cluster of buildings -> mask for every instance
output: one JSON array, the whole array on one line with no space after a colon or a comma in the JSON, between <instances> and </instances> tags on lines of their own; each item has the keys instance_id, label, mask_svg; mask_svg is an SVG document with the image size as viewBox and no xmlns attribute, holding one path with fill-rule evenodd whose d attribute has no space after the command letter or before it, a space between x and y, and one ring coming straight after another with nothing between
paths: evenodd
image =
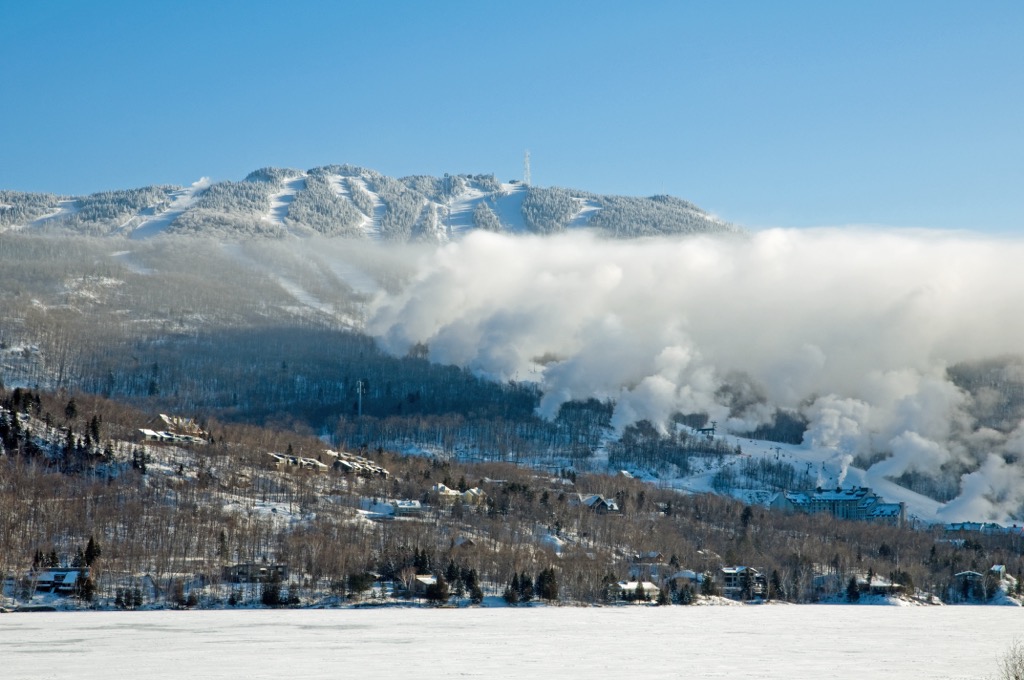
<instances>
[{"instance_id":1,"label":"cluster of buildings","mask_svg":"<svg viewBox=\"0 0 1024 680\"><path fill-rule=\"evenodd\" d=\"M146 428L140 428L139 431L144 441L158 443L181 444L208 444L209 434L200 427L193 419L159 414L159 422L164 429L157 430Z\"/></svg>"},{"instance_id":2,"label":"cluster of buildings","mask_svg":"<svg viewBox=\"0 0 1024 680\"><path fill-rule=\"evenodd\" d=\"M388 470L364 457L352 453L329 450L324 450L318 458L305 457L286 453L267 452L267 466L273 469L280 469L290 467L295 467L316 472L327 472L331 470L346 474L354 474L364 476L381 476L387 478L390 474Z\"/></svg>"},{"instance_id":3,"label":"cluster of buildings","mask_svg":"<svg viewBox=\"0 0 1024 680\"><path fill-rule=\"evenodd\" d=\"M465 505L469 505L476 506L486 501L486 495L484 491L478 487L471 488L461 491L449 487L442 483L437 483L431 488L432 493L436 494L439 502L443 506L447 506L454 505L455 501L460 501Z\"/></svg>"},{"instance_id":4,"label":"cluster of buildings","mask_svg":"<svg viewBox=\"0 0 1024 680\"><path fill-rule=\"evenodd\" d=\"M891 524L902 524L906 518L905 503L887 503L868 487L838 487L834 489L817 489L811 493L785 491L775 494L769 502L767 507L785 512L828 513L843 519L884 522Z\"/></svg>"},{"instance_id":5,"label":"cluster of buildings","mask_svg":"<svg viewBox=\"0 0 1024 680\"><path fill-rule=\"evenodd\" d=\"M945 524L944 528L946 532L953 533L965 532L966 533L976 533L984 535L1007 535L1024 536L1024 528L1015 524L1010 527L1005 527L997 523L991 522L959 522Z\"/></svg>"}]
</instances>

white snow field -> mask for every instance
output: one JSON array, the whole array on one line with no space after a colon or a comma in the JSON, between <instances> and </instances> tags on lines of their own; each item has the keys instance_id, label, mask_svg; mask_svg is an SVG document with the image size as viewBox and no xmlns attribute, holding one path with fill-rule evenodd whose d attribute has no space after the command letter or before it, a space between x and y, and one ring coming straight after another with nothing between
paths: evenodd
<instances>
[{"instance_id":1,"label":"white snow field","mask_svg":"<svg viewBox=\"0 0 1024 680\"><path fill-rule=\"evenodd\" d=\"M412 677L423 680L457 677L478 678L729 678L814 679L847 678L951 679L995 677L996 663L1022 629L1020 609L984 607L785 606L737 607L504 608L446 609L283 610L37 613L0 615L0 676L6 680L48 679L107 680L126 678L282 679L351 678L366 680Z\"/></svg>"}]
</instances>

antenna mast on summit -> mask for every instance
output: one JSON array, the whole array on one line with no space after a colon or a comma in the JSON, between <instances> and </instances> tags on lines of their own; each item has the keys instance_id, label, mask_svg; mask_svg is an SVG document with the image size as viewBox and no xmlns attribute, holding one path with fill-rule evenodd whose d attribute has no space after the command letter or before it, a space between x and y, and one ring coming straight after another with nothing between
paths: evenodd
<instances>
[{"instance_id":1,"label":"antenna mast on summit","mask_svg":"<svg viewBox=\"0 0 1024 680\"><path fill-rule=\"evenodd\" d=\"M524 168L523 183L527 186L531 186L530 159L530 151L526 149L524 156Z\"/></svg>"}]
</instances>

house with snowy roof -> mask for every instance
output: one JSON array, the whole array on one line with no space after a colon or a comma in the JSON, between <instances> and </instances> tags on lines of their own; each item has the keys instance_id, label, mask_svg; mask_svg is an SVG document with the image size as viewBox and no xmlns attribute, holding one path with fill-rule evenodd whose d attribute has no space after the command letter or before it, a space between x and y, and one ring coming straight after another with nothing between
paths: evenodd
<instances>
[{"instance_id":1,"label":"house with snowy roof","mask_svg":"<svg viewBox=\"0 0 1024 680\"><path fill-rule=\"evenodd\" d=\"M767 581L764 575L755 568L740 565L722 567L718 573L722 586L721 591L724 596L735 599L740 599L744 593L744 582L749 580L749 598L763 597L766 591Z\"/></svg>"},{"instance_id":2,"label":"house with snowy roof","mask_svg":"<svg viewBox=\"0 0 1024 680\"><path fill-rule=\"evenodd\" d=\"M35 585L35 591L40 592L54 593L62 595L73 595L81 585L89 576L89 568L49 568L33 573L31 578Z\"/></svg>"},{"instance_id":3,"label":"house with snowy roof","mask_svg":"<svg viewBox=\"0 0 1024 680\"><path fill-rule=\"evenodd\" d=\"M856 580L858 591L863 594L876 595L888 595L895 594L902 590L902 586L884 577L877 574L869 573L870 574L857 575Z\"/></svg>"},{"instance_id":4,"label":"house with snowy roof","mask_svg":"<svg viewBox=\"0 0 1024 680\"><path fill-rule=\"evenodd\" d=\"M617 599L630 602L639 600L656 601L660 592L659 586L652 582L648 581L625 580L614 583L611 589L611 594Z\"/></svg>"},{"instance_id":5,"label":"house with snowy roof","mask_svg":"<svg viewBox=\"0 0 1024 680\"><path fill-rule=\"evenodd\" d=\"M288 565L281 563L240 563L222 567L222 581L229 583L267 583L275 580L287 582L290 572Z\"/></svg>"},{"instance_id":6,"label":"house with snowy roof","mask_svg":"<svg viewBox=\"0 0 1024 680\"><path fill-rule=\"evenodd\" d=\"M574 494L567 499L570 506L585 506L599 514L618 513L620 510L618 504L614 499L606 498L598 494L591 494L587 495L581 494Z\"/></svg>"},{"instance_id":7,"label":"house with snowy roof","mask_svg":"<svg viewBox=\"0 0 1024 680\"><path fill-rule=\"evenodd\" d=\"M675 572L668 576L665 580L669 587L678 590L687 587L695 589L699 589L704 579L704 574L687 569L683 569Z\"/></svg>"},{"instance_id":8,"label":"house with snowy roof","mask_svg":"<svg viewBox=\"0 0 1024 680\"><path fill-rule=\"evenodd\" d=\"M395 516L419 516L425 513L426 507L418 500L403 499L392 501L391 505L393 506Z\"/></svg>"},{"instance_id":9,"label":"house with snowy roof","mask_svg":"<svg viewBox=\"0 0 1024 680\"><path fill-rule=\"evenodd\" d=\"M436 585L437 581L436 576L429 574L424 574L422 575L416 575L412 582L413 593L418 596L425 596L429 587Z\"/></svg>"},{"instance_id":10,"label":"house with snowy roof","mask_svg":"<svg viewBox=\"0 0 1024 680\"><path fill-rule=\"evenodd\" d=\"M629 576L631 580L644 580L652 582L660 586L665 584L670 576L676 569L664 561L662 553L655 551L651 551L634 555L629 566Z\"/></svg>"}]
</instances>

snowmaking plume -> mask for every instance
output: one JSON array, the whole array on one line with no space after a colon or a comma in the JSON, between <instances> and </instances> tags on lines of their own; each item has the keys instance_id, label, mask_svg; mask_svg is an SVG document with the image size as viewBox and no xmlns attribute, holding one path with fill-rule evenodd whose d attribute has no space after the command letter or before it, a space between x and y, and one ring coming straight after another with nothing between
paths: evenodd
<instances>
[{"instance_id":1,"label":"snowmaking plume","mask_svg":"<svg viewBox=\"0 0 1024 680\"><path fill-rule=\"evenodd\" d=\"M577 232L553 237L514 237L478 232L420 258L414 275L397 291L381 294L372 305L367 328L390 352L403 353L422 342L434 361L461 365L498 380L534 380L542 389L541 415L552 418L565 401L593 397L615 401L614 424L620 428L644 418L662 427L673 413L705 413L733 432L745 432L770 421L778 408L799 412L809 423L804 443L833 455L840 479L855 456L878 460L868 474L889 477L910 473L937 476L970 472L964 480L985 513L1017 512L1024 497L1019 479L1024 435L982 428L971 414L976 399L950 379L947 368L956 364L1009 355L1024 349L1024 316L1018 313L1024 281L1016 272L1024 256L1024 241L923 230L834 229L768 230L745 237L691 237L622 241ZM727 398L735 375L754 383L762 398L738 407Z\"/></svg>"}]
</instances>

